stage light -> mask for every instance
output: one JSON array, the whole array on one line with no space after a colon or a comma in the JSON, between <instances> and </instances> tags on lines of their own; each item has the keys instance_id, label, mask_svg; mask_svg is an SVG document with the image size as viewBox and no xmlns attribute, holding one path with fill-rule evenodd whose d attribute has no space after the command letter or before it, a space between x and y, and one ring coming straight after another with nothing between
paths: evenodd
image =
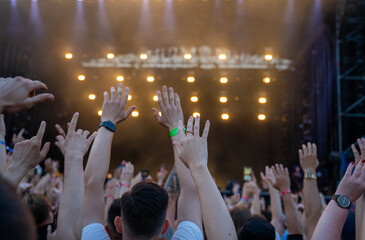
<instances>
[{"instance_id":1,"label":"stage light","mask_svg":"<svg viewBox=\"0 0 365 240\"><path fill-rule=\"evenodd\" d=\"M222 103L226 103L228 101L227 97L223 96L219 98L219 101Z\"/></svg>"},{"instance_id":2,"label":"stage light","mask_svg":"<svg viewBox=\"0 0 365 240\"><path fill-rule=\"evenodd\" d=\"M222 119L224 120L228 120L229 118L229 114L225 113L224 112L221 116Z\"/></svg>"},{"instance_id":3,"label":"stage light","mask_svg":"<svg viewBox=\"0 0 365 240\"><path fill-rule=\"evenodd\" d=\"M78 78L79 81L84 81L86 79L85 75L79 75Z\"/></svg>"},{"instance_id":4,"label":"stage light","mask_svg":"<svg viewBox=\"0 0 365 240\"><path fill-rule=\"evenodd\" d=\"M111 179L112 178L112 174L110 173L107 174L107 179ZM79 1L80 1L81 0L79 0Z\"/></svg>"},{"instance_id":5,"label":"stage light","mask_svg":"<svg viewBox=\"0 0 365 240\"><path fill-rule=\"evenodd\" d=\"M196 96L192 96L190 100L192 101L190 102L197 102L198 101L198 97Z\"/></svg>"},{"instance_id":6,"label":"stage light","mask_svg":"<svg viewBox=\"0 0 365 240\"><path fill-rule=\"evenodd\" d=\"M194 112L192 115L194 118L199 117L200 117L200 113L198 112Z\"/></svg>"},{"instance_id":7,"label":"stage light","mask_svg":"<svg viewBox=\"0 0 365 240\"><path fill-rule=\"evenodd\" d=\"M73 58L73 54L71 53L66 53L65 56L66 60L67 58L68 60Z\"/></svg>"},{"instance_id":8,"label":"stage light","mask_svg":"<svg viewBox=\"0 0 365 240\"><path fill-rule=\"evenodd\" d=\"M145 53L141 53L143 54L140 54L140 59L142 60L146 60L148 57L149 56Z\"/></svg>"},{"instance_id":9,"label":"stage light","mask_svg":"<svg viewBox=\"0 0 365 240\"><path fill-rule=\"evenodd\" d=\"M262 121L266 119L266 115L264 114L259 114L258 117L259 120Z\"/></svg>"},{"instance_id":10,"label":"stage light","mask_svg":"<svg viewBox=\"0 0 365 240\"><path fill-rule=\"evenodd\" d=\"M156 101L154 102L158 101L158 96L156 95L153 96L153 101Z\"/></svg>"},{"instance_id":11,"label":"stage light","mask_svg":"<svg viewBox=\"0 0 365 240\"><path fill-rule=\"evenodd\" d=\"M227 58L226 54L219 54L218 59L221 60L226 60Z\"/></svg>"},{"instance_id":12,"label":"stage light","mask_svg":"<svg viewBox=\"0 0 365 240\"><path fill-rule=\"evenodd\" d=\"M99 110L98 113L99 116L103 115L102 114L102 110Z\"/></svg>"},{"instance_id":13,"label":"stage light","mask_svg":"<svg viewBox=\"0 0 365 240\"><path fill-rule=\"evenodd\" d=\"M195 82L195 78L191 76L190 75L187 79L187 82L191 83Z\"/></svg>"},{"instance_id":14,"label":"stage light","mask_svg":"<svg viewBox=\"0 0 365 240\"><path fill-rule=\"evenodd\" d=\"M121 75L116 77L117 81L121 82L124 81L124 76Z\"/></svg>"},{"instance_id":15,"label":"stage light","mask_svg":"<svg viewBox=\"0 0 365 240\"><path fill-rule=\"evenodd\" d=\"M263 97L262 97L258 99L259 103L264 104L267 102L267 99Z\"/></svg>"},{"instance_id":16,"label":"stage light","mask_svg":"<svg viewBox=\"0 0 365 240\"><path fill-rule=\"evenodd\" d=\"M269 77L267 77L263 79L263 82L268 84L269 82L270 84L271 80Z\"/></svg>"},{"instance_id":17,"label":"stage light","mask_svg":"<svg viewBox=\"0 0 365 240\"><path fill-rule=\"evenodd\" d=\"M132 96L130 95L128 95L128 100L132 100Z\"/></svg>"},{"instance_id":18,"label":"stage light","mask_svg":"<svg viewBox=\"0 0 365 240\"><path fill-rule=\"evenodd\" d=\"M112 53L108 53L107 56L108 59L112 59L116 56Z\"/></svg>"},{"instance_id":19,"label":"stage light","mask_svg":"<svg viewBox=\"0 0 365 240\"><path fill-rule=\"evenodd\" d=\"M88 98L91 100L95 100L96 99L96 95L94 94L89 94Z\"/></svg>"},{"instance_id":20,"label":"stage light","mask_svg":"<svg viewBox=\"0 0 365 240\"><path fill-rule=\"evenodd\" d=\"M186 53L184 56L184 59L188 60L192 59L192 55L190 53Z\"/></svg>"},{"instance_id":21,"label":"stage light","mask_svg":"<svg viewBox=\"0 0 365 240\"><path fill-rule=\"evenodd\" d=\"M131 113L132 117L138 117L139 116L139 112L138 111L134 111Z\"/></svg>"},{"instance_id":22,"label":"stage light","mask_svg":"<svg viewBox=\"0 0 365 240\"><path fill-rule=\"evenodd\" d=\"M273 58L274 57L270 54L266 54L265 57L266 62L267 61L271 61Z\"/></svg>"},{"instance_id":23,"label":"stage light","mask_svg":"<svg viewBox=\"0 0 365 240\"><path fill-rule=\"evenodd\" d=\"M226 77L221 77L220 79L220 83L225 84L228 82L228 78Z\"/></svg>"},{"instance_id":24,"label":"stage light","mask_svg":"<svg viewBox=\"0 0 365 240\"><path fill-rule=\"evenodd\" d=\"M158 112L159 116L162 116L162 113L160 112Z\"/></svg>"},{"instance_id":25,"label":"stage light","mask_svg":"<svg viewBox=\"0 0 365 240\"><path fill-rule=\"evenodd\" d=\"M148 82L154 82L155 78L152 76L148 76L147 79Z\"/></svg>"}]
</instances>

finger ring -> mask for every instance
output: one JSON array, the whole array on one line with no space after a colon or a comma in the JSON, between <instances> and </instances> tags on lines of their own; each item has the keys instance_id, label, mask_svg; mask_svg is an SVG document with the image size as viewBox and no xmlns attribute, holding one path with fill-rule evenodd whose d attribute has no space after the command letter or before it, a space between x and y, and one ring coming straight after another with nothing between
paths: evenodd
<instances>
[{"instance_id":1,"label":"finger ring","mask_svg":"<svg viewBox=\"0 0 365 240\"><path fill-rule=\"evenodd\" d=\"M186 131L187 133L191 133L193 136L193 132L191 131Z\"/></svg>"}]
</instances>

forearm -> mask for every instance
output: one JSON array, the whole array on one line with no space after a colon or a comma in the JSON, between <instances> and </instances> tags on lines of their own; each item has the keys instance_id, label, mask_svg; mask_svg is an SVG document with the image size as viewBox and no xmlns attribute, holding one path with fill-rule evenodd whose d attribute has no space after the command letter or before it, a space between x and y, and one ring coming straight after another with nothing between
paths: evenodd
<instances>
[{"instance_id":1,"label":"forearm","mask_svg":"<svg viewBox=\"0 0 365 240\"><path fill-rule=\"evenodd\" d=\"M190 168L195 185L197 189L199 198L201 205L203 220L208 239L237 239L236 231L235 230L232 219L216 185L206 166L198 166Z\"/></svg>"},{"instance_id":2,"label":"forearm","mask_svg":"<svg viewBox=\"0 0 365 240\"><path fill-rule=\"evenodd\" d=\"M343 226L346 220L348 214L348 210L346 209L340 208L335 201L331 201L321 216L315 229L313 233L312 238L311 240L331 240L340 239L341 234Z\"/></svg>"},{"instance_id":3,"label":"forearm","mask_svg":"<svg viewBox=\"0 0 365 240\"><path fill-rule=\"evenodd\" d=\"M175 233L176 228L175 224L176 212L176 201L174 200L169 199L167 211L166 218L167 219L170 221L170 225L172 228Z\"/></svg>"},{"instance_id":4,"label":"forearm","mask_svg":"<svg viewBox=\"0 0 365 240\"><path fill-rule=\"evenodd\" d=\"M290 234L302 234L302 227L301 225L299 213L295 206L291 193L288 194L284 194L282 198L283 198L284 209L286 217L286 220L288 232Z\"/></svg>"},{"instance_id":5,"label":"forearm","mask_svg":"<svg viewBox=\"0 0 365 240\"><path fill-rule=\"evenodd\" d=\"M7 159L6 150L6 146L4 144L0 143L0 175L1 177L4 173L7 167L7 166L6 157ZM0 133L0 140L5 142L5 136Z\"/></svg>"},{"instance_id":6,"label":"forearm","mask_svg":"<svg viewBox=\"0 0 365 240\"><path fill-rule=\"evenodd\" d=\"M6 170L3 176L3 178L7 180L9 183L15 187L17 187L23 178L27 173L28 171L21 166L13 162L9 166Z\"/></svg>"},{"instance_id":7,"label":"forearm","mask_svg":"<svg viewBox=\"0 0 365 240\"><path fill-rule=\"evenodd\" d=\"M307 225L306 230L306 234L309 240L311 237L319 219L321 217L322 209L321 199L317 184L317 181L314 179L304 179L303 186L304 207L306 214L306 221Z\"/></svg>"},{"instance_id":8,"label":"forearm","mask_svg":"<svg viewBox=\"0 0 365 240\"><path fill-rule=\"evenodd\" d=\"M81 155L79 156L69 155L71 156L65 156L65 164L64 183L63 190L59 212L58 219L58 239L80 239L82 231L82 225L84 189L83 159Z\"/></svg>"},{"instance_id":9,"label":"forearm","mask_svg":"<svg viewBox=\"0 0 365 240\"><path fill-rule=\"evenodd\" d=\"M105 202L104 215L104 225L108 224L107 223L108 211L114 200L114 198L109 196L108 195Z\"/></svg>"},{"instance_id":10,"label":"forearm","mask_svg":"<svg viewBox=\"0 0 365 240\"><path fill-rule=\"evenodd\" d=\"M259 215L261 214L261 210L260 203L259 193L255 193L253 197L251 211L251 215Z\"/></svg>"},{"instance_id":11,"label":"forearm","mask_svg":"<svg viewBox=\"0 0 365 240\"><path fill-rule=\"evenodd\" d=\"M117 198L121 198L122 197L124 193L128 192L130 189L131 188L126 185L122 185L119 189ZM130 185L129 183L128 185Z\"/></svg>"},{"instance_id":12,"label":"forearm","mask_svg":"<svg viewBox=\"0 0 365 240\"><path fill-rule=\"evenodd\" d=\"M356 222L355 220L356 226L356 239L365 239L365 230L364 226L365 222L365 213L364 215L365 207L365 194L361 194L363 195L356 201L356 205L355 209L356 213L355 212Z\"/></svg>"}]
</instances>

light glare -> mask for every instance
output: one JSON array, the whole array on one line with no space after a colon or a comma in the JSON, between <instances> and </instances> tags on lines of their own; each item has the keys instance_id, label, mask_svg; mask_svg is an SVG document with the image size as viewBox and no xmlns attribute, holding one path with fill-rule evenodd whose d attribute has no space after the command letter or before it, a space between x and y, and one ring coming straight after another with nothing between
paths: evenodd
<instances>
[{"instance_id":1,"label":"light glare","mask_svg":"<svg viewBox=\"0 0 365 240\"><path fill-rule=\"evenodd\" d=\"M258 117L259 120L262 121L266 119L266 115L264 114L259 114Z\"/></svg>"},{"instance_id":2,"label":"light glare","mask_svg":"<svg viewBox=\"0 0 365 240\"><path fill-rule=\"evenodd\" d=\"M145 53L141 53L143 54L140 54L140 59L142 60L146 60L148 57L149 56Z\"/></svg>"},{"instance_id":3,"label":"light glare","mask_svg":"<svg viewBox=\"0 0 365 240\"><path fill-rule=\"evenodd\" d=\"M133 116L131 117L138 117L139 116L139 112L137 111L133 111L131 115Z\"/></svg>"},{"instance_id":4,"label":"light glare","mask_svg":"<svg viewBox=\"0 0 365 240\"><path fill-rule=\"evenodd\" d=\"M221 116L222 119L224 120L228 120L229 118L229 114L225 113L224 112Z\"/></svg>"},{"instance_id":5,"label":"light glare","mask_svg":"<svg viewBox=\"0 0 365 240\"><path fill-rule=\"evenodd\" d=\"M263 97L259 98L258 102L259 100L259 103L264 104L267 102L267 99Z\"/></svg>"},{"instance_id":6,"label":"light glare","mask_svg":"<svg viewBox=\"0 0 365 240\"><path fill-rule=\"evenodd\" d=\"M155 78L152 76L148 76L147 79L148 82L154 82Z\"/></svg>"},{"instance_id":7,"label":"light glare","mask_svg":"<svg viewBox=\"0 0 365 240\"><path fill-rule=\"evenodd\" d=\"M274 57L270 54L266 54L265 57L266 62L267 61L271 61L273 58Z\"/></svg>"},{"instance_id":8,"label":"light glare","mask_svg":"<svg viewBox=\"0 0 365 240\"><path fill-rule=\"evenodd\" d=\"M153 96L153 101L156 101L154 102L158 101L158 96L156 95Z\"/></svg>"},{"instance_id":9,"label":"light glare","mask_svg":"<svg viewBox=\"0 0 365 240\"><path fill-rule=\"evenodd\" d=\"M198 97L196 96L192 96L191 98L191 102L197 102L198 101Z\"/></svg>"},{"instance_id":10,"label":"light glare","mask_svg":"<svg viewBox=\"0 0 365 240\"><path fill-rule=\"evenodd\" d=\"M221 77L220 79L220 83L225 84L228 82L228 78L226 77Z\"/></svg>"},{"instance_id":11,"label":"light glare","mask_svg":"<svg viewBox=\"0 0 365 240\"><path fill-rule=\"evenodd\" d=\"M102 114L102 110L99 110L98 113L99 116L103 115Z\"/></svg>"},{"instance_id":12,"label":"light glare","mask_svg":"<svg viewBox=\"0 0 365 240\"><path fill-rule=\"evenodd\" d=\"M66 59L72 59L73 58L73 54L71 53L66 53L65 56Z\"/></svg>"},{"instance_id":13,"label":"light glare","mask_svg":"<svg viewBox=\"0 0 365 240\"><path fill-rule=\"evenodd\" d=\"M194 118L199 117L200 117L200 113L199 112L195 112L192 114Z\"/></svg>"},{"instance_id":14,"label":"light glare","mask_svg":"<svg viewBox=\"0 0 365 240\"><path fill-rule=\"evenodd\" d=\"M79 75L78 78L79 81L84 81L86 79L85 75Z\"/></svg>"},{"instance_id":15,"label":"light glare","mask_svg":"<svg viewBox=\"0 0 365 240\"><path fill-rule=\"evenodd\" d=\"M218 55L219 60L226 60L227 58L226 54L219 54L219 57Z\"/></svg>"},{"instance_id":16,"label":"light glare","mask_svg":"<svg viewBox=\"0 0 365 240\"><path fill-rule=\"evenodd\" d=\"M188 60L192 59L192 55L190 53L186 53L184 56L184 59Z\"/></svg>"},{"instance_id":17,"label":"light glare","mask_svg":"<svg viewBox=\"0 0 365 240\"><path fill-rule=\"evenodd\" d=\"M263 82L266 83L270 83L271 81L272 80L268 77L267 77L263 79Z\"/></svg>"},{"instance_id":18,"label":"light glare","mask_svg":"<svg viewBox=\"0 0 365 240\"><path fill-rule=\"evenodd\" d=\"M121 82L124 81L124 76L121 75L116 77L117 81Z\"/></svg>"},{"instance_id":19,"label":"light glare","mask_svg":"<svg viewBox=\"0 0 365 240\"><path fill-rule=\"evenodd\" d=\"M96 95L94 94L89 94L88 98L91 100L95 100L96 99Z\"/></svg>"},{"instance_id":20,"label":"light glare","mask_svg":"<svg viewBox=\"0 0 365 240\"><path fill-rule=\"evenodd\" d=\"M189 76L187 79L187 82L191 83L195 82L195 78L193 76Z\"/></svg>"},{"instance_id":21,"label":"light glare","mask_svg":"<svg viewBox=\"0 0 365 240\"><path fill-rule=\"evenodd\" d=\"M112 53L108 53L107 56L108 59L114 59L115 55Z\"/></svg>"},{"instance_id":22,"label":"light glare","mask_svg":"<svg viewBox=\"0 0 365 240\"><path fill-rule=\"evenodd\" d=\"M128 95L128 100L132 100L132 96L130 95Z\"/></svg>"},{"instance_id":23,"label":"light glare","mask_svg":"<svg viewBox=\"0 0 365 240\"><path fill-rule=\"evenodd\" d=\"M223 96L221 97L220 97L219 101L222 103L226 103L228 101L227 97Z\"/></svg>"}]
</instances>

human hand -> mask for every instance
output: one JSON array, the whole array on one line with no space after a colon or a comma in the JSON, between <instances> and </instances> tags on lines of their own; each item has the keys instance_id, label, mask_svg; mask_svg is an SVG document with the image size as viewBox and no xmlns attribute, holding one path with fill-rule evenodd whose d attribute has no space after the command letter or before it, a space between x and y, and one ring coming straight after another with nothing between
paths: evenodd
<instances>
[{"instance_id":1,"label":"human hand","mask_svg":"<svg viewBox=\"0 0 365 240\"><path fill-rule=\"evenodd\" d=\"M265 174L261 172L260 173L262 180L267 183L271 185L274 184L276 184L276 181L275 176L272 170L269 166L265 166Z\"/></svg>"},{"instance_id":2,"label":"human hand","mask_svg":"<svg viewBox=\"0 0 365 240\"><path fill-rule=\"evenodd\" d=\"M12 137L12 141L14 145L25 140L25 137L24 139L23 135L25 131L25 130L23 127L19 132L18 134L14 133Z\"/></svg>"},{"instance_id":3,"label":"human hand","mask_svg":"<svg viewBox=\"0 0 365 240\"><path fill-rule=\"evenodd\" d=\"M0 114L0 140L4 141L5 140L6 132L6 128L4 119L4 115L2 114Z\"/></svg>"},{"instance_id":4,"label":"human hand","mask_svg":"<svg viewBox=\"0 0 365 240\"><path fill-rule=\"evenodd\" d=\"M356 166L356 168L354 162L351 162L348 167L345 174L340 183L337 189L335 194L344 195L348 197L352 203L355 201L364 193L365 189L365 168L364 166L365 160L361 160ZM353 170L355 166L355 170L353 172Z\"/></svg>"},{"instance_id":5,"label":"human hand","mask_svg":"<svg viewBox=\"0 0 365 240\"><path fill-rule=\"evenodd\" d=\"M66 138L66 134L62 127L58 124L56 124L55 127L59 134L60 135L65 138ZM70 126L70 122L68 122L67 125L67 131L69 130Z\"/></svg>"},{"instance_id":6,"label":"human hand","mask_svg":"<svg viewBox=\"0 0 365 240\"><path fill-rule=\"evenodd\" d=\"M259 189L257 185L254 181L249 181L251 182L245 182L242 189L242 196L248 198L254 197L253 196L253 195L258 193L259 191Z\"/></svg>"},{"instance_id":7,"label":"human hand","mask_svg":"<svg viewBox=\"0 0 365 240\"><path fill-rule=\"evenodd\" d=\"M117 180L113 178L114 179L110 179L107 183L105 187L105 192L107 197L113 196L113 199L116 193L116 188L117 184L119 187L119 183L118 180Z\"/></svg>"},{"instance_id":8,"label":"human hand","mask_svg":"<svg viewBox=\"0 0 365 240\"><path fill-rule=\"evenodd\" d=\"M95 132L90 136L88 137L89 133L90 132L86 130L84 131L80 129L76 131L75 131L79 115L79 113L75 113L71 121L69 129L65 139L63 136L59 135L56 137L57 141L56 140L55 144L60 150L65 157L68 156L84 156L88 150L92 142L95 138L96 136L96 132Z\"/></svg>"},{"instance_id":9,"label":"human hand","mask_svg":"<svg viewBox=\"0 0 365 240\"><path fill-rule=\"evenodd\" d=\"M180 158L183 162L188 168L193 168L197 166L202 166L206 167L207 165L208 158L207 139L209 131L210 123L208 119L206 122L205 127L201 138L199 135L200 125L200 117L195 117L194 132L193 131L193 126L194 118L191 116L188 121L186 131L186 135L183 131L183 126L182 121L179 121L178 127L178 131L179 141L174 141L173 143L175 147Z\"/></svg>"},{"instance_id":10,"label":"human hand","mask_svg":"<svg viewBox=\"0 0 365 240\"><path fill-rule=\"evenodd\" d=\"M281 192L285 191L290 189L290 183L289 172L287 168L283 168L285 167L281 164L275 164L275 166L272 166L272 170L276 180L275 185L269 178L269 182L277 189Z\"/></svg>"},{"instance_id":11,"label":"human hand","mask_svg":"<svg viewBox=\"0 0 365 240\"><path fill-rule=\"evenodd\" d=\"M183 114L180 102L179 96L176 92L175 94L172 87L169 88L169 94L167 91L167 87L163 86L162 90L163 96L162 98L161 93L160 91L157 92L158 100L158 104L161 111L161 117L158 113L158 110L155 108L153 108L154 115L158 122L162 125L168 128L170 131L178 126L178 122L180 121L184 122Z\"/></svg>"},{"instance_id":12,"label":"human hand","mask_svg":"<svg viewBox=\"0 0 365 240\"><path fill-rule=\"evenodd\" d=\"M125 166L122 170L120 178L121 183L123 184L130 185L134 174L134 166L131 162L127 162Z\"/></svg>"},{"instance_id":13,"label":"human hand","mask_svg":"<svg viewBox=\"0 0 365 240\"><path fill-rule=\"evenodd\" d=\"M115 88L111 86L111 96L109 99L109 95L107 91L104 92L104 104L103 102L101 121L110 121L116 124L128 118L132 111L136 109L135 105L131 107L126 111L125 112L125 108L127 101L129 93L129 88L127 87L125 88L124 95L123 94L123 86L120 82L118 85L118 91L116 94Z\"/></svg>"},{"instance_id":14,"label":"human hand","mask_svg":"<svg viewBox=\"0 0 365 240\"><path fill-rule=\"evenodd\" d=\"M316 173L316 170L319 164L319 162L317 156L317 148L316 144L308 142L307 145L303 144L301 149L298 151L299 153L300 164L302 168L305 173Z\"/></svg>"},{"instance_id":15,"label":"human hand","mask_svg":"<svg viewBox=\"0 0 365 240\"><path fill-rule=\"evenodd\" d=\"M43 90L47 90L47 86L39 81L32 81L32 80L20 77L16 77L14 78L0 78L0 87L1 91L0 96L0 113L4 113L9 114L17 112L22 110L29 109L39 103L43 102L54 101L54 95L46 93L37 95L35 94L36 90L42 89Z\"/></svg>"},{"instance_id":16,"label":"human hand","mask_svg":"<svg viewBox=\"0 0 365 240\"><path fill-rule=\"evenodd\" d=\"M162 186L164 183L164 181L168 173L167 169L163 167L161 167L159 171L157 173L157 181L158 185Z\"/></svg>"},{"instance_id":17,"label":"human hand","mask_svg":"<svg viewBox=\"0 0 365 240\"><path fill-rule=\"evenodd\" d=\"M357 139L357 142L359 146L360 150L360 155L359 152L357 150L355 145L353 143L351 146L355 159L355 164L358 164L361 159L365 159L365 138L363 138L359 139L361 138Z\"/></svg>"}]
</instances>

